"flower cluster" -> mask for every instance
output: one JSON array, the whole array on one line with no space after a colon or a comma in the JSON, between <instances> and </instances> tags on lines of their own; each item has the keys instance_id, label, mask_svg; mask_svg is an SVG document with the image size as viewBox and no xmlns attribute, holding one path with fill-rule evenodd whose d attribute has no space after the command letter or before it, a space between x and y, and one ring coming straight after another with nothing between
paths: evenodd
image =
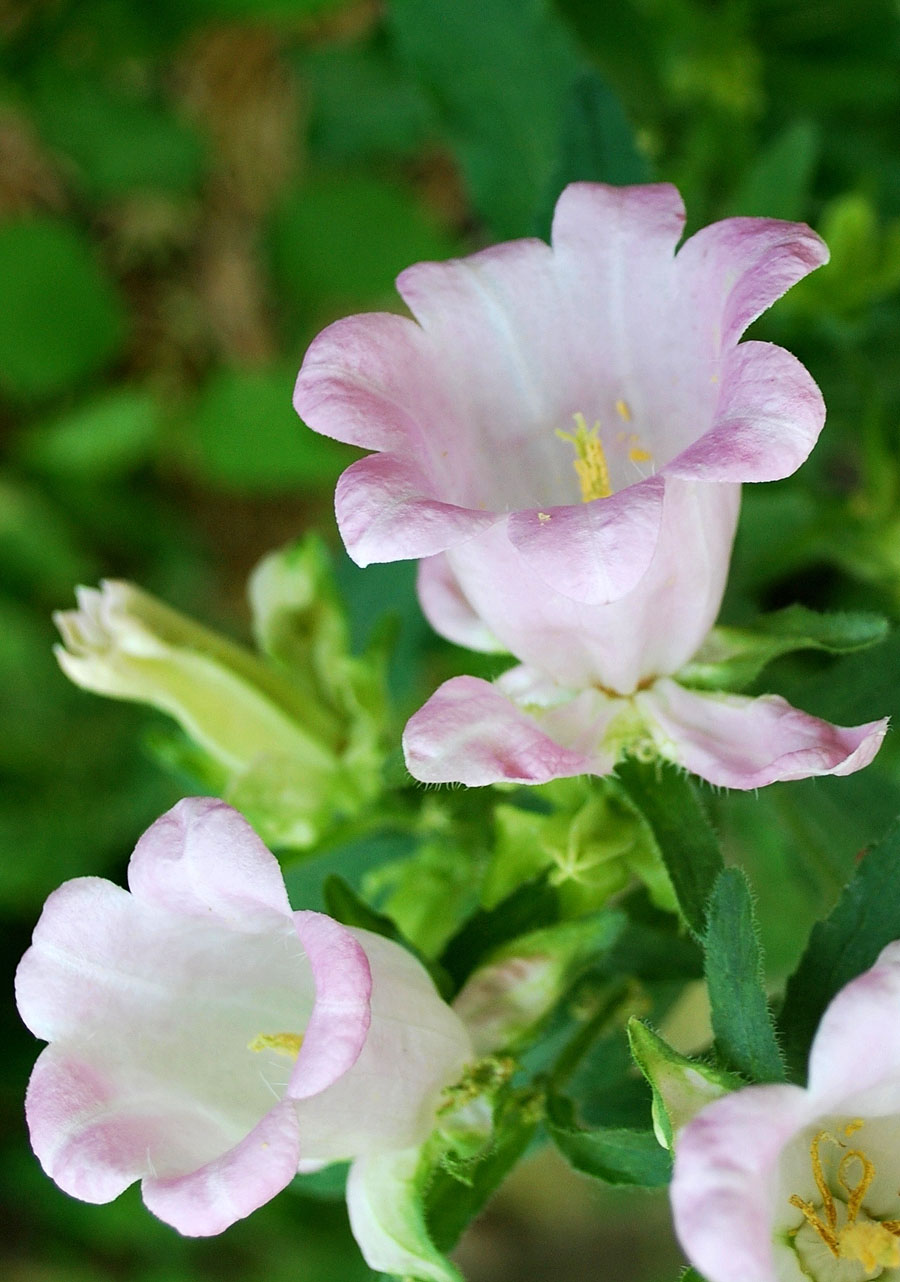
<instances>
[{"instance_id":1,"label":"flower cluster","mask_svg":"<svg viewBox=\"0 0 900 1282\"><path fill-rule=\"evenodd\" d=\"M658 1175L659 1150L620 1130L601 1161L555 1092L558 1072L520 1089L513 1058L591 967L606 983L610 954L685 943L695 967L695 944L645 928L628 935L628 910L608 900L638 872L658 913L677 911L701 939L703 870L676 876L643 808L616 779L593 785L605 795L546 815L497 806L492 818L516 858L494 861L496 899L428 936L448 946L431 971L457 996L452 1009L402 939L407 927L396 912L385 936L291 907L273 847L310 847L340 819L359 819L386 788L382 667L354 654L321 547L310 540L265 559L250 583L258 655L234 645L125 583L78 590L78 610L58 614L60 664L77 685L165 710L195 742L188 759L221 798L186 798L143 834L130 860L127 890L95 876L67 882L50 897L16 976L18 1007L31 1032L45 1040L25 1102L32 1145L45 1170L62 1189L89 1202L107 1202L138 1180L148 1209L186 1235L218 1234L304 1174L347 1160L350 1223L371 1268L429 1282L456 1282L425 1212L423 1190L456 1178L476 1204L529 1142L542 1108L549 1133L599 1165ZM807 458L824 423L824 403L808 371L783 348L741 337L755 317L828 256L809 227L759 218L726 218L679 244L685 215L675 189L573 183L558 200L550 244L528 239L403 272L397 286L412 315L374 314L337 321L312 342L296 384L295 407L312 429L372 451L339 479L337 521L356 562L417 558L420 605L437 632L471 650L506 652L518 661L494 683L464 675L445 682L407 723L403 747L417 780L480 785L611 774L624 756L666 760L715 784L739 789L863 768L879 750L887 720L835 727L770 694L754 698L692 685L723 598L743 483L786 478ZM653 1084L656 1133L675 1154L673 1205L683 1247L711 1282L846 1282L900 1278L900 943L832 1001L813 1046L809 1084L738 1088L734 1074L680 1058L648 1029L632 1031L633 1056ZM451 820L438 814L405 893L422 919L421 885L449 885L439 847ZM590 1037L605 1027L620 998L588 992L582 1014ZM385 919L339 886L334 911L382 929ZM471 1165L485 1154L496 1167L477 1191ZM557 883L583 877L576 898L557 896ZM733 920L753 934L752 908ZM518 1105L526 1124L503 1131Z\"/></svg>"},{"instance_id":2,"label":"flower cluster","mask_svg":"<svg viewBox=\"0 0 900 1282\"><path fill-rule=\"evenodd\" d=\"M336 514L349 554L360 563L417 557L421 606L438 632L469 648L507 650L522 662L494 684L464 676L444 684L408 724L403 743L410 773L425 782L539 782L567 775L610 772L624 752L662 756L716 784L748 790L781 779L854 772L871 761L884 735L884 720L845 730L804 714L778 699L699 693L676 680L713 625L723 595L742 483L786 478L805 460L824 423L824 401L807 371L791 354L773 344L739 340L746 327L790 286L828 258L824 243L804 225L759 218L730 218L699 231L674 252L685 222L680 197L670 185L620 188L581 183L568 186L557 203L550 246L532 239L499 245L462 260L411 266L397 280L413 319L378 313L337 321L311 344L297 382L294 405L307 424L328 436L376 451L348 468L337 485Z\"/></svg>"}]
</instances>

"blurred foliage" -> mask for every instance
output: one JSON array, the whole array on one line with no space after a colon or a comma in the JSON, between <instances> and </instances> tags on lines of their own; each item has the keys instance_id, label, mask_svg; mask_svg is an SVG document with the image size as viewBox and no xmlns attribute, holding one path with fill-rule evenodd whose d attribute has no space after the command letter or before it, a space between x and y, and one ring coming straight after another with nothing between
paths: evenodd
<instances>
[{"instance_id":1,"label":"blurred foliage","mask_svg":"<svg viewBox=\"0 0 900 1282\"><path fill-rule=\"evenodd\" d=\"M745 489L743 517L722 622L737 628L786 605L900 615L900 151L898 145L900 18L893 0L618 0L186 0L12 0L0 9L0 425L7 448L0 478L0 702L3 708L0 897L11 968L46 894L64 877L101 872L118 877L137 833L190 783L162 777L145 746L159 731L155 717L71 690L52 662L50 611L69 606L74 583L127 576L184 610L247 640L244 580L262 553L309 528L322 529L337 549L330 510L334 480L354 453L303 430L289 409L291 381L306 344L321 326L349 309L398 307L391 280L410 261L468 251L498 238L546 232L554 198L569 179L673 180L684 192L691 227L733 213L809 220L829 241L833 259L755 326L756 336L786 343L811 368L829 404L829 425L811 461L785 483ZM6 1028L2 1096L8 1141L0 1157L10 1202L7 1277L182 1282L189 1278L366 1279L339 1204L297 1189L215 1242L184 1242L141 1211L133 1192L113 1207L83 1208L57 1192L25 1152L19 1110L32 1044L15 1021ZM748 869L773 984L795 964L810 924L832 908L856 858L900 810L900 755L893 739L862 775L772 787L759 795L705 796L728 856ZM465 932L502 843L482 797L465 820L453 793L422 807L422 793L409 788L389 824L344 834L288 874L296 902L319 907L324 872L341 874L378 909L391 912L425 953L459 959L472 937ZM354 645L389 644L398 723L438 681L473 662L430 634L413 603L411 566L356 568L338 560ZM864 655L785 654L756 683L845 723L900 711L896 637ZM557 1032L562 1043L596 1017L599 1038L580 1060L591 1125L619 1135L646 1102L630 1074L622 1030L631 996L610 1025L604 965L583 979ZM616 949L696 975L697 957L648 901ZM664 1282L641 1250L637 1221L609 1275ZM607 1139L556 1119L557 1137L594 1163ZM666 1010L672 986L647 977L637 1013ZM466 1256L473 1282L517 1276L487 1251L482 1265ZM541 801L507 796L519 826ZM505 884L540 925L540 900ZM451 838L470 851L464 871L446 855ZM519 1210L502 1201L484 1241ZM449 927L436 931L427 905L444 903ZM547 867L547 855L534 849L528 877ZM578 1258L567 1256L565 1277L580 1277Z\"/></svg>"}]
</instances>

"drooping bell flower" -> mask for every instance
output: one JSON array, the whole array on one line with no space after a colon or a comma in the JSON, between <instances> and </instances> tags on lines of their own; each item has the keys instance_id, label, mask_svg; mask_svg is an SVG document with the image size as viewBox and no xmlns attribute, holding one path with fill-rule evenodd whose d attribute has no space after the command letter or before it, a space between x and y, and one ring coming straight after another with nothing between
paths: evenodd
<instances>
[{"instance_id":1,"label":"drooping bell flower","mask_svg":"<svg viewBox=\"0 0 900 1282\"><path fill-rule=\"evenodd\" d=\"M668 760L718 786L744 790L817 775L845 775L863 768L875 757L887 730L887 718L852 727L839 727L797 709L775 694L755 697L689 688L679 682L677 666L685 661L677 611L689 619L697 603L690 598L695 563L688 562L682 583L675 570L667 583L656 574L656 559L666 560L662 543L647 575L628 596L605 605L578 607L546 588L540 606L546 611L547 647L536 633L528 650L532 663L513 667L493 683L466 675L447 680L408 722L402 740L410 774L424 782L458 782L474 786L500 782L538 783L578 774L608 775L625 754ZM435 558L421 565L418 589L425 613L439 632L474 649L487 649L486 629L448 573L446 558ZM706 581L699 601L705 615L710 606ZM565 627L570 653L560 644ZM689 504L681 509L682 520L691 509Z\"/></svg>"},{"instance_id":2,"label":"drooping bell flower","mask_svg":"<svg viewBox=\"0 0 900 1282\"><path fill-rule=\"evenodd\" d=\"M299 1172L337 1160L368 1158L417 1146L431 1133L441 1096L473 1056L468 1035L456 1015L439 997L422 966L400 946L364 930L350 929L317 912L291 912L278 864L240 814L219 800L192 797L179 803L146 831L130 860L127 891L99 877L68 881L49 898L15 979L20 1013L33 1034L50 1042L37 1061L28 1089L26 1109L32 1144L47 1174L69 1194L95 1204L109 1201L138 1179L147 1208L186 1235L214 1235L273 1197Z\"/></svg>"},{"instance_id":3,"label":"drooping bell flower","mask_svg":"<svg viewBox=\"0 0 900 1282\"><path fill-rule=\"evenodd\" d=\"M900 1273L900 942L884 949L875 966L840 990L823 1016L812 1046L807 1089L791 1085L750 1086L712 1102L698 1113L676 1137L672 1201L676 1228L685 1253L709 1282L896 1282Z\"/></svg>"}]
</instances>

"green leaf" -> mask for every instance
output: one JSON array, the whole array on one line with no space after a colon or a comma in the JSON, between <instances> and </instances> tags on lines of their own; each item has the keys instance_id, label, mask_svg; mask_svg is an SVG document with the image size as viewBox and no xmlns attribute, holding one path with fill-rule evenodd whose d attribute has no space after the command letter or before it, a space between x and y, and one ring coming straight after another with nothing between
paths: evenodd
<instances>
[{"instance_id":1,"label":"green leaf","mask_svg":"<svg viewBox=\"0 0 900 1282\"><path fill-rule=\"evenodd\" d=\"M792 220L803 219L808 207L811 183L821 148L820 132L811 121L800 120L790 125L757 155L732 199L728 212L736 215L763 216Z\"/></svg>"},{"instance_id":2,"label":"green leaf","mask_svg":"<svg viewBox=\"0 0 900 1282\"><path fill-rule=\"evenodd\" d=\"M307 429L294 411L291 402L293 372L274 370L225 370L216 375L206 387L193 415L185 422L185 430L194 433L197 447L196 466L206 480L237 492L252 494L328 490L339 474L356 456L352 450Z\"/></svg>"},{"instance_id":3,"label":"green leaf","mask_svg":"<svg viewBox=\"0 0 900 1282\"><path fill-rule=\"evenodd\" d=\"M25 465L65 479L106 480L122 476L144 463L151 456L157 439L158 411L153 396L136 389L123 389L110 392L49 423L38 425L22 436L17 443L17 454Z\"/></svg>"},{"instance_id":4,"label":"green leaf","mask_svg":"<svg viewBox=\"0 0 900 1282\"><path fill-rule=\"evenodd\" d=\"M558 920L558 897L556 891L541 878L519 888L493 909L477 911L449 942L440 960L457 986L461 986L470 973L493 951L516 937L553 924Z\"/></svg>"},{"instance_id":5,"label":"green leaf","mask_svg":"<svg viewBox=\"0 0 900 1282\"><path fill-rule=\"evenodd\" d=\"M738 690L752 682L769 663L780 656L800 650L812 649L838 655L865 649L884 640L889 632L887 620L878 615L859 612L819 613L800 605L793 605L758 619L752 629L714 628L691 662L679 672L677 680L693 688Z\"/></svg>"},{"instance_id":6,"label":"green leaf","mask_svg":"<svg viewBox=\"0 0 900 1282\"><path fill-rule=\"evenodd\" d=\"M408 189L352 171L319 174L285 195L273 217L270 240L273 268L285 296L299 315L305 316L311 306L345 306L369 303L373 299L394 298L394 279L411 262L447 258L455 252L456 242Z\"/></svg>"},{"instance_id":7,"label":"green leaf","mask_svg":"<svg viewBox=\"0 0 900 1282\"><path fill-rule=\"evenodd\" d=\"M557 151L568 95L583 65L570 32L546 0L392 0L387 19L405 59L435 96L475 205L497 239L531 234L536 212L542 201L557 164Z\"/></svg>"},{"instance_id":8,"label":"green leaf","mask_svg":"<svg viewBox=\"0 0 900 1282\"><path fill-rule=\"evenodd\" d=\"M430 1237L439 1250L448 1251L455 1245L462 1232L480 1211L527 1149L536 1130L539 1114L532 1097L525 1092L514 1092L502 1105L495 1116L491 1141L485 1153L474 1161L450 1170L438 1168L429 1184L425 1198L425 1213Z\"/></svg>"},{"instance_id":9,"label":"green leaf","mask_svg":"<svg viewBox=\"0 0 900 1282\"><path fill-rule=\"evenodd\" d=\"M566 1097L556 1096L549 1101L545 1126L558 1149L575 1169L610 1184L647 1188L666 1187L671 1177L671 1157L659 1143L651 1130L642 1131L617 1128L582 1129L575 1124L573 1106Z\"/></svg>"},{"instance_id":10,"label":"green leaf","mask_svg":"<svg viewBox=\"0 0 900 1282\"><path fill-rule=\"evenodd\" d=\"M682 915L690 928L698 937L704 934L707 901L716 877L723 865L721 852L714 832L694 785L673 766L660 763L644 763L632 758L619 764L616 773L624 788L650 828L672 882Z\"/></svg>"},{"instance_id":11,"label":"green leaf","mask_svg":"<svg viewBox=\"0 0 900 1282\"><path fill-rule=\"evenodd\" d=\"M648 182L651 176L648 160L638 151L632 128L618 99L598 72L591 69L578 76L570 90L563 117L558 152L558 164L548 185L544 209L537 226L538 233L549 238L553 206L564 187L572 181L591 181L622 185Z\"/></svg>"},{"instance_id":12,"label":"green leaf","mask_svg":"<svg viewBox=\"0 0 900 1282\"><path fill-rule=\"evenodd\" d=\"M710 900L705 940L707 986L709 993L712 1024L717 1046L728 1068L756 1082L784 1081L784 1069L764 988L762 954L749 885L743 871L733 867L723 870L718 877Z\"/></svg>"},{"instance_id":13,"label":"green leaf","mask_svg":"<svg viewBox=\"0 0 900 1282\"><path fill-rule=\"evenodd\" d=\"M51 146L72 158L77 163L84 185L100 197L115 197L137 190L159 189L179 193L192 191L199 183L205 162L200 138L188 125L144 93L113 90L99 82L96 73L64 73L57 59L40 78L36 99L36 116L40 130Z\"/></svg>"},{"instance_id":14,"label":"green leaf","mask_svg":"<svg viewBox=\"0 0 900 1282\"><path fill-rule=\"evenodd\" d=\"M120 298L94 258L90 244L70 226L46 217L0 222L0 278L3 282L3 305L0 309L0 391L17 398L28 399L52 395L100 370L116 356L124 340L125 316Z\"/></svg>"},{"instance_id":15,"label":"green leaf","mask_svg":"<svg viewBox=\"0 0 900 1282\"><path fill-rule=\"evenodd\" d=\"M804 1080L809 1049L820 1019L830 1001L845 984L872 966L883 948L900 936L900 896L897 892L897 870L900 865L900 820L897 820L879 843L862 857L855 874L829 917L814 926L798 969L788 983L779 1022L786 1058L793 1079Z\"/></svg>"}]
</instances>

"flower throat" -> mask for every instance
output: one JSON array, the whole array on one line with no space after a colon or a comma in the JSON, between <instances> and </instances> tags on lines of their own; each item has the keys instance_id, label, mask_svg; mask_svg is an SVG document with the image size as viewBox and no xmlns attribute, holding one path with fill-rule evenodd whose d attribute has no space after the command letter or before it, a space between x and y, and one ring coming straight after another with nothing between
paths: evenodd
<instances>
[{"instance_id":1,"label":"flower throat","mask_svg":"<svg viewBox=\"0 0 900 1282\"><path fill-rule=\"evenodd\" d=\"M802 1212L806 1222L818 1236L836 1260L859 1262L873 1278L883 1269L900 1267L900 1220L872 1220L861 1206L875 1175L875 1166L861 1149L851 1148L824 1129L814 1135L810 1149L812 1172L821 1200L819 1208L795 1194L789 1198L790 1204ZM835 1180L842 1192L835 1195L825 1174L820 1149L827 1143L845 1150L838 1163ZM864 1125L858 1118L845 1126L844 1133L848 1138ZM845 1221L840 1227L838 1202L846 1211ZM859 1174L853 1184L854 1167L858 1168Z\"/></svg>"}]
</instances>

